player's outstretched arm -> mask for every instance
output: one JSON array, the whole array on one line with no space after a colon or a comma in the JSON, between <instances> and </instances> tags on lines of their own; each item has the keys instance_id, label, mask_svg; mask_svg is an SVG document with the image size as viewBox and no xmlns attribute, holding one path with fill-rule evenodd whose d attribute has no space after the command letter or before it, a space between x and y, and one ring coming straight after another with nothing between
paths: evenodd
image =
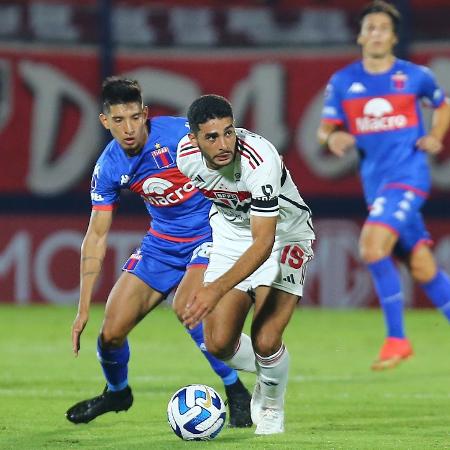
<instances>
[{"instance_id":1,"label":"player's outstretched arm","mask_svg":"<svg viewBox=\"0 0 450 450\"><path fill-rule=\"evenodd\" d=\"M447 101L433 112L432 122L432 126L428 134L418 139L416 143L417 147L431 154L438 154L443 148L443 141L450 125L450 106Z\"/></svg>"},{"instance_id":2,"label":"player's outstretched arm","mask_svg":"<svg viewBox=\"0 0 450 450\"><path fill-rule=\"evenodd\" d=\"M223 296L229 291L259 268L267 259L270 255L274 244L277 220L277 216L273 217L263 217L251 215L251 225L253 240L252 245L246 250L229 270L213 282L199 289L196 294L193 300L187 304L183 316L183 324L189 328L193 328L205 318L212 311Z\"/></svg>"},{"instance_id":3,"label":"player's outstretched arm","mask_svg":"<svg viewBox=\"0 0 450 450\"><path fill-rule=\"evenodd\" d=\"M322 121L317 131L317 139L321 145L326 145L332 153L339 157L342 157L349 150L355 145L355 140L354 136L347 132L342 130L339 130L335 124L323 121Z\"/></svg>"},{"instance_id":4,"label":"player's outstretched arm","mask_svg":"<svg viewBox=\"0 0 450 450\"><path fill-rule=\"evenodd\" d=\"M72 326L72 345L74 354L77 355L80 348L80 338L89 318L89 311L94 285L100 273L107 246L107 237L112 221L112 211L99 211L93 210L91 216L88 228L81 247L80 270L80 294L77 315Z\"/></svg>"}]
</instances>

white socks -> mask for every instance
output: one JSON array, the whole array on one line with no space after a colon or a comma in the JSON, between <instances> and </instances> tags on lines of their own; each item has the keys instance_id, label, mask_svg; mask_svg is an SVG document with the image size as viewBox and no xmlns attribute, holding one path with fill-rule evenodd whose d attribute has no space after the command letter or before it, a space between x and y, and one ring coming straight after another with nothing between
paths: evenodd
<instances>
[{"instance_id":1,"label":"white socks","mask_svg":"<svg viewBox=\"0 0 450 450\"><path fill-rule=\"evenodd\" d=\"M237 370L242 370L247 372L256 373L255 355L250 337L242 332L239 343L234 355L229 359L225 361L229 366Z\"/></svg>"},{"instance_id":2,"label":"white socks","mask_svg":"<svg viewBox=\"0 0 450 450\"><path fill-rule=\"evenodd\" d=\"M289 354L283 343L279 350L271 356L265 357L256 354L256 359L258 367L259 382L262 396L263 408L284 409L284 396L288 378L289 361L290 359Z\"/></svg>"}]
</instances>

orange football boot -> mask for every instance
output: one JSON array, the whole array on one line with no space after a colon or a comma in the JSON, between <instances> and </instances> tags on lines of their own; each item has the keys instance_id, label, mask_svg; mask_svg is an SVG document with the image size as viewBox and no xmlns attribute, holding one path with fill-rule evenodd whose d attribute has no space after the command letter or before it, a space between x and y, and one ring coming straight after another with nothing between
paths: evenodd
<instances>
[{"instance_id":1,"label":"orange football boot","mask_svg":"<svg viewBox=\"0 0 450 450\"><path fill-rule=\"evenodd\" d=\"M377 360L372 364L371 369L374 370L383 370L396 367L402 361L407 359L413 355L413 350L409 340L405 338L387 337L381 349Z\"/></svg>"}]
</instances>

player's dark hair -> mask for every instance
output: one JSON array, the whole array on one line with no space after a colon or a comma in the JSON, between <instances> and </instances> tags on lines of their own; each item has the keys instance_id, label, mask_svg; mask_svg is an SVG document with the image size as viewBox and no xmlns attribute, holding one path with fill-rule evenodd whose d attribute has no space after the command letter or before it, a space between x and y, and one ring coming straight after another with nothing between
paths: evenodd
<instances>
[{"instance_id":1,"label":"player's dark hair","mask_svg":"<svg viewBox=\"0 0 450 450\"><path fill-rule=\"evenodd\" d=\"M393 5L385 1L381 0L375 0L364 7L361 12L359 18L359 24L361 30L362 23L365 17L370 14L375 13L384 13L390 17L393 25L394 32L397 36L398 34L401 18L401 16L397 8Z\"/></svg>"},{"instance_id":2,"label":"player's dark hair","mask_svg":"<svg viewBox=\"0 0 450 450\"><path fill-rule=\"evenodd\" d=\"M108 113L112 105L131 103L138 103L142 105L143 101L141 88L138 81L129 79L112 76L105 79L102 85L102 92L101 96L102 102L103 112Z\"/></svg>"},{"instance_id":3,"label":"player's dark hair","mask_svg":"<svg viewBox=\"0 0 450 450\"><path fill-rule=\"evenodd\" d=\"M207 94L209 95L204 95L196 99L191 105L188 110L187 116L191 132L195 134L200 130L199 125L207 122L212 119L220 119L228 117L234 118L231 104L227 99L221 96L213 94Z\"/></svg>"}]
</instances>

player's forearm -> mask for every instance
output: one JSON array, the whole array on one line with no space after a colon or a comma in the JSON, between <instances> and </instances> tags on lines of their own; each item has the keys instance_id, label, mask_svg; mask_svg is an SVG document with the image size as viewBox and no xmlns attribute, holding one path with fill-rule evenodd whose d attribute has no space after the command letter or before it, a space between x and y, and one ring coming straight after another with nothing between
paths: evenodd
<instances>
[{"instance_id":1,"label":"player's forearm","mask_svg":"<svg viewBox=\"0 0 450 450\"><path fill-rule=\"evenodd\" d=\"M273 246L274 240L268 239L257 239L252 244L241 256L229 270L211 284L220 292L222 297L230 290L257 270L270 256Z\"/></svg>"},{"instance_id":2,"label":"player's forearm","mask_svg":"<svg viewBox=\"0 0 450 450\"><path fill-rule=\"evenodd\" d=\"M437 139L442 142L447 134L450 124L450 104L446 103L434 111L432 121L432 127L430 130L429 134L433 136Z\"/></svg>"},{"instance_id":3,"label":"player's forearm","mask_svg":"<svg viewBox=\"0 0 450 450\"><path fill-rule=\"evenodd\" d=\"M97 279L101 271L103 261L105 256L107 244L106 237L100 238L96 236L87 235L84 240L81 248L80 269L80 297L78 309L81 312L87 312L90 306L93 290Z\"/></svg>"}]
</instances>

